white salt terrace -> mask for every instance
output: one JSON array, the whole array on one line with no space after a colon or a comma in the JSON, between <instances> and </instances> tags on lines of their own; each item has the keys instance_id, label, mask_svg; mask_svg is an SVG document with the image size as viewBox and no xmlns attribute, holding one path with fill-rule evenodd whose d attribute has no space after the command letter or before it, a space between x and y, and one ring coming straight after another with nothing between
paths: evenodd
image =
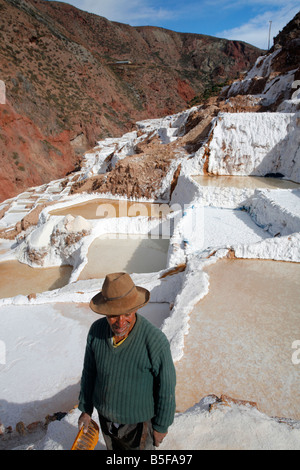
<instances>
[{"instance_id":1,"label":"white salt terrace","mask_svg":"<svg viewBox=\"0 0 300 470\"><path fill-rule=\"evenodd\" d=\"M267 238L270 236L267 232L258 226L252 219L247 212L240 210L223 209L212 207L205 207L203 214L203 249L206 249L216 247L229 247L236 243L254 243Z\"/></svg>"},{"instance_id":2,"label":"white salt terrace","mask_svg":"<svg viewBox=\"0 0 300 470\"><path fill-rule=\"evenodd\" d=\"M14 198L4 201L4 203L0 205L0 210L4 208L9 205L4 216L0 221L0 228L7 228L7 230L14 227L16 223L20 221L25 215L29 213L34 205L39 205L45 202L53 201L57 199L62 199L62 191L58 192L58 190L56 182L52 182L47 185L29 190L25 192L20 194Z\"/></svg>"},{"instance_id":3,"label":"white salt terrace","mask_svg":"<svg viewBox=\"0 0 300 470\"><path fill-rule=\"evenodd\" d=\"M298 217L300 217L300 189L295 189L293 190L288 192L284 191L272 191L272 198L274 202L278 204L286 210L287 210Z\"/></svg>"}]
</instances>

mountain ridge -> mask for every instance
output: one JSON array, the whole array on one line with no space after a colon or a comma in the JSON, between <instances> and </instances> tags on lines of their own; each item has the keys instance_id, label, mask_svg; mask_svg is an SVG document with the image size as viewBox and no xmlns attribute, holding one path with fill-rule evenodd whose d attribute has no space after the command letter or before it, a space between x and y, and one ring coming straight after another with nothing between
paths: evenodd
<instances>
[{"instance_id":1,"label":"mountain ridge","mask_svg":"<svg viewBox=\"0 0 300 470\"><path fill-rule=\"evenodd\" d=\"M215 38L209 36L175 32L156 27L134 27L85 12L65 3L37 0L0 0L0 79L6 84L6 104L0 107L0 159L2 170L0 174L0 199L13 196L31 185L38 185L63 176L74 169L85 152L103 138L120 135L133 129L137 120L161 117L181 111L187 107L192 100L216 83L221 84L233 79L250 66L261 53L259 49L241 42ZM14 132L15 125L23 116L26 123L18 133ZM6 116L11 118L8 127Z\"/></svg>"}]
</instances>

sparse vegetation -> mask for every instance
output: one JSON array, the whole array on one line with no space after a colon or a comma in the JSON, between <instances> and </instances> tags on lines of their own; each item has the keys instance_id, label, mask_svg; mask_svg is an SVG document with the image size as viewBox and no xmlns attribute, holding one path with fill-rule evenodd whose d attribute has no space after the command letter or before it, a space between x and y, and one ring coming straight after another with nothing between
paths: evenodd
<instances>
[{"instance_id":1,"label":"sparse vegetation","mask_svg":"<svg viewBox=\"0 0 300 470\"><path fill-rule=\"evenodd\" d=\"M210 97L219 95L223 87L227 85L227 80L226 82L220 83L213 83L209 86L204 89L203 93L200 94L194 97L188 104L189 107L199 105L208 100Z\"/></svg>"}]
</instances>

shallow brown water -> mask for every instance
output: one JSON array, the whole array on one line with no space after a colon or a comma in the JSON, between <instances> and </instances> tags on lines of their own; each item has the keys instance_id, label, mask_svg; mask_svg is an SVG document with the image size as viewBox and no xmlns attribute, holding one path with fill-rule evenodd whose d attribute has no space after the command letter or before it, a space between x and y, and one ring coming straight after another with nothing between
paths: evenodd
<instances>
[{"instance_id":1,"label":"shallow brown water","mask_svg":"<svg viewBox=\"0 0 300 470\"><path fill-rule=\"evenodd\" d=\"M137 202L122 200L104 199L98 198L93 200L51 211L49 215L66 215L70 214L75 217L79 215L88 219L114 218L115 217L134 217L138 216L159 217L169 212L169 208L167 204L163 204L144 202Z\"/></svg>"},{"instance_id":2,"label":"shallow brown water","mask_svg":"<svg viewBox=\"0 0 300 470\"><path fill-rule=\"evenodd\" d=\"M107 273L123 271L129 273L144 273L155 272L165 268L167 263L167 254L170 240L161 238L157 239L148 238L148 236L126 234L122 239L122 235L110 234L96 239L91 245L88 254L88 263L80 275L78 279L104 278Z\"/></svg>"},{"instance_id":3,"label":"shallow brown water","mask_svg":"<svg viewBox=\"0 0 300 470\"><path fill-rule=\"evenodd\" d=\"M274 189L278 188L285 189L300 189L300 184L290 181L279 178L269 177L245 176L224 176L222 175L218 176L196 175L192 177L197 183L203 186L231 187L242 189L261 189L265 188Z\"/></svg>"},{"instance_id":4,"label":"shallow brown water","mask_svg":"<svg viewBox=\"0 0 300 470\"><path fill-rule=\"evenodd\" d=\"M300 366L293 363L292 356L295 351L292 347L293 342L300 339L300 264L293 263L259 260L222 260L206 269L210 277L210 286L208 295L197 304L191 314L189 334L185 338L184 357L176 365L178 379L177 392L177 407L180 412L194 405L200 398L209 394L219 395L224 394L232 397L256 402L260 411L272 416L283 416L300 420Z\"/></svg>"},{"instance_id":5,"label":"shallow brown water","mask_svg":"<svg viewBox=\"0 0 300 470\"><path fill-rule=\"evenodd\" d=\"M12 297L20 294L24 295L28 295L32 293L40 293L49 290L53 290L61 287L67 284L72 271L72 266L65 266L46 268L33 268L25 264L19 262L15 260L5 261L0 263L0 298Z\"/></svg>"}]
</instances>

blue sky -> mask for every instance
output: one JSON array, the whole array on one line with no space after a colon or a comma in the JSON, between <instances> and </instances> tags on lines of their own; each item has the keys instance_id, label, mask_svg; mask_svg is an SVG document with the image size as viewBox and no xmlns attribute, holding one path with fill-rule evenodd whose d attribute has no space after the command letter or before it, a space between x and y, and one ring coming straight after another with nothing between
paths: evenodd
<instances>
[{"instance_id":1,"label":"blue sky","mask_svg":"<svg viewBox=\"0 0 300 470\"><path fill-rule=\"evenodd\" d=\"M66 2L73 5L80 9L105 17L110 20L137 26L147 25L163 27L174 31L204 34L231 39L241 40L247 42L263 49L267 49L268 43L270 20L271 22L271 46L272 39L295 15L300 9L299 0L209 0L71 0Z\"/></svg>"}]
</instances>

